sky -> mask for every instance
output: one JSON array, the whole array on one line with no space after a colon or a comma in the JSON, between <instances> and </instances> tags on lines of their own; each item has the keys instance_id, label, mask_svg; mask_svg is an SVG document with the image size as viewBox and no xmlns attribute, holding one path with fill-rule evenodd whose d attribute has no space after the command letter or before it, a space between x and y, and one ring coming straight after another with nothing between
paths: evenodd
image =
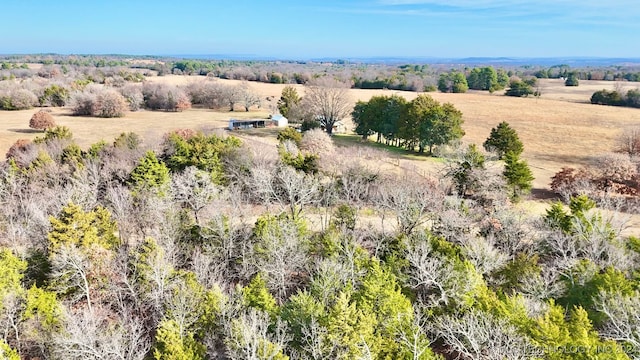
<instances>
[{"instance_id":1,"label":"sky","mask_svg":"<svg viewBox=\"0 0 640 360\"><path fill-rule=\"evenodd\" d=\"M409 57L458 58L471 57L640 57L640 0L409 0L208 0L183 1L103 0L9 0L1 6L3 15L0 21L0 54L18 54L37 53L163 55L214 54L240 55L297 60L318 58Z\"/></svg>"}]
</instances>

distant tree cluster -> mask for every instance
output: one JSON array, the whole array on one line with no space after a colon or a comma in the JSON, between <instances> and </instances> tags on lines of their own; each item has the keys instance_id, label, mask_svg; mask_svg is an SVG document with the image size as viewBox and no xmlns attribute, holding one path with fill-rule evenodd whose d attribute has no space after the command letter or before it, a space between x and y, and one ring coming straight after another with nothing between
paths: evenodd
<instances>
[{"instance_id":1,"label":"distant tree cluster","mask_svg":"<svg viewBox=\"0 0 640 360\"><path fill-rule=\"evenodd\" d=\"M75 67L69 68L65 65L46 65L36 71L21 67L11 67L8 71L12 71L8 78L0 74L0 78L8 81L0 81L0 110L20 110L29 109L37 106L42 107L52 107L75 106L74 102L78 99L78 93L83 93L89 85L92 95L97 95L97 88L102 87L122 93L131 89L134 84L142 81L145 77L144 73L121 67L116 68L108 67ZM112 116L106 113L99 116ZM112 99L102 99L107 102ZM91 111L84 111L87 115ZM132 100L128 96L127 101ZM107 103L100 107L106 107ZM15 82L14 79L21 79Z\"/></svg>"},{"instance_id":2,"label":"distant tree cluster","mask_svg":"<svg viewBox=\"0 0 640 360\"><path fill-rule=\"evenodd\" d=\"M468 89L479 90L487 90L491 92L503 89L509 84L509 74L503 69L497 69L490 66L486 67L477 67L464 72L456 71L441 73L438 82L438 90L442 92L465 93Z\"/></svg>"},{"instance_id":3,"label":"distant tree cluster","mask_svg":"<svg viewBox=\"0 0 640 360\"><path fill-rule=\"evenodd\" d=\"M359 101L351 114L356 127L355 131L365 139L372 135L377 133L377 141L405 148L408 150L422 152L426 149L432 154L434 146L444 145L461 138L465 134L461 127L463 122L462 113L449 103L441 104L429 96L424 94L409 102L398 96L374 96L368 102Z\"/></svg>"},{"instance_id":4,"label":"distant tree cluster","mask_svg":"<svg viewBox=\"0 0 640 360\"><path fill-rule=\"evenodd\" d=\"M565 81L570 78L575 78L571 82L582 80L629 81L640 81L640 73L637 66L631 66L626 69L620 66L604 66L600 68L593 68L592 66L585 68L576 68L572 69L569 65L561 64L546 68L523 72L527 75L531 75L541 79L564 79Z\"/></svg>"},{"instance_id":5,"label":"distant tree cluster","mask_svg":"<svg viewBox=\"0 0 640 360\"><path fill-rule=\"evenodd\" d=\"M214 109L225 109L233 112L237 106L241 106L244 110L249 111L252 107L261 107L261 100L259 96L250 90L246 83L238 85L227 85L208 79L206 81L194 82L187 87L187 91L193 104L201 105L207 108Z\"/></svg>"},{"instance_id":6,"label":"distant tree cluster","mask_svg":"<svg viewBox=\"0 0 640 360\"><path fill-rule=\"evenodd\" d=\"M177 111L182 111L191 108L191 100L185 91L178 87L165 84L156 84L148 83L143 86L142 91L145 107L146 107L152 110Z\"/></svg>"},{"instance_id":7,"label":"distant tree cluster","mask_svg":"<svg viewBox=\"0 0 640 360\"><path fill-rule=\"evenodd\" d=\"M565 81L565 86L579 86L579 80L578 76L576 72L570 72L567 76L566 80Z\"/></svg>"},{"instance_id":8,"label":"distant tree cluster","mask_svg":"<svg viewBox=\"0 0 640 360\"><path fill-rule=\"evenodd\" d=\"M126 111L129 109L128 104L124 97L117 90L110 88L104 88L96 86L87 86L84 90L76 92L71 95L70 104L74 115L102 117L107 118L120 117L124 116Z\"/></svg>"},{"instance_id":9,"label":"distant tree cluster","mask_svg":"<svg viewBox=\"0 0 640 360\"><path fill-rule=\"evenodd\" d=\"M640 108L640 89L632 89L628 90L626 94L622 94L622 93L615 90L609 91L604 89L594 93L591 97L590 101L593 104L631 107Z\"/></svg>"},{"instance_id":10,"label":"distant tree cluster","mask_svg":"<svg viewBox=\"0 0 640 360\"><path fill-rule=\"evenodd\" d=\"M511 80L509 84L509 88L505 92L505 96L522 97L527 97L530 95L539 96L539 92L533 88L537 85L537 78L531 78L526 80L515 79Z\"/></svg>"},{"instance_id":11,"label":"distant tree cluster","mask_svg":"<svg viewBox=\"0 0 640 360\"><path fill-rule=\"evenodd\" d=\"M465 93L469 88L466 77L463 73L454 71L455 72L445 73L441 74L438 81L438 90L442 92L449 93Z\"/></svg>"},{"instance_id":12,"label":"distant tree cluster","mask_svg":"<svg viewBox=\"0 0 640 360\"><path fill-rule=\"evenodd\" d=\"M472 69L467 76L467 82L470 89L479 90L487 90L491 92L503 89L509 84L509 77L504 69L499 69L497 70L490 66L489 67L475 68Z\"/></svg>"}]
</instances>

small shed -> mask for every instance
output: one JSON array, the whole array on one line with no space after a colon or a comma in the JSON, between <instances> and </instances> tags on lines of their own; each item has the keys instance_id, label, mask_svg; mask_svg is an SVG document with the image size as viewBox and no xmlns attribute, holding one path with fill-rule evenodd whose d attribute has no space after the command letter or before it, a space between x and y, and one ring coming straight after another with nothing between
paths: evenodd
<instances>
[{"instance_id":1,"label":"small shed","mask_svg":"<svg viewBox=\"0 0 640 360\"><path fill-rule=\"evenodd\" d=\"M254 128L262 128L266 127L267 120L263 119L254 119L244 120L230 119L229 122L228 129L231 130L247 129Z\"/></svg>"},{"instance_id":2,"label":"small shed","mask_svg":"<svg viewBox=\"0 0 640 360\"><path fill-rule=\"evenodd\" d=\"M274 126L281 127L287 127L288 125L288 119L282 115L280 114L275 114L277 115L273 115L271 119L273 123Z\"/></svg>"}]
</instances>

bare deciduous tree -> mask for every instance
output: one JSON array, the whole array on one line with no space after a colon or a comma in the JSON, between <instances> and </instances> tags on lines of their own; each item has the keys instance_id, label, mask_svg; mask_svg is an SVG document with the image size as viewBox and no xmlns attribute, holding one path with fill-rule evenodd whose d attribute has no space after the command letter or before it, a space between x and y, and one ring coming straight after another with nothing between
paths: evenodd
<instances>
[{"instance_id":1,"label":"bare deciduous tree","mask_svg":"<svg viewBox=\"0 0 640 360\"><path fill-rule=\"evenodd\" d=\"M432 331L450 347L450 352L460 357L484 360L513 359L529 359L533 355L528 351L532 348L528 339L519 333L518 329L506 320L496 318L490 314L474 310L461 316L448 315L437 318L432 324Z\"/></svg>"},{"instance_id":2,"label":"bare deciduous tree","mask_svg":"<svg viewBox=\"0 0 640 360\"><path fill-rule=\"evenodd\" d=\"M446 306L450 304L461 304L468 295L478 287L480 279L477 274L471 273L465 269L457 269L452 260L434 252L429 240L423 234L409 241L406 247L406 258L410 265L408 272L410 285L416 290L422 304L428 307L434 307L442 305Z\"/></svg>"},{"instance_id":3,"label":"bare deciduous tree","mask_svg":"<svg viewBox=\"0 0 640 360\"><path fill-rule=\"evenodd\" d=\"M566 286L564 284L561 280L560 273L556 271L553 267L547 266L543 266L539 274L532 274L523 278L522 279L522 291L523 293L541 301L545 301L546 299L555 298L563 294Z\"/></svg>"},{"instance_id":4,"label":"bare deciduous tree","mask_svg":"<svg viewBox=\"0 0 640 360\"><path fill-rule=\"evenodd\" d=\"M259 108L261 105L261 99L259 95L249 89L248 83L243 82L241 85L242 91L240 95L240 100L244 103L245 111L249 112L251 107L255 106Z\"/></svg>"},{"instance_id":5,"label":"bare deciduous tree","mask_svg":"<svg viewBox=\"0 0 640 360\"><path fill-rule=\"evenodd\" d=\"M614 151L629 155L629 157L637 156L640 152L640 128L636 127L634 128L626 129L620 134L616 140L616 147Z\"/></svg>"},{"instance_id":6,"label":"bare deciduous tree","mask_svg":"<svg viewBox=\"0 0 640 360\"><path fill-rule=\"evenodd\" d=\"M204 171L200 170L191 165L181 172L176 174L172 177L171 190L174 200L193 211L196 223L200 223L199 215L200 211L210 203L219 192L218 188L212 183L210 174Z\"/></svg>"},{"instance_id":7,"label":"bare deciduous tree","mask_svg":"<svg viewBox=\"0 0 640 360\"><path fill-rule=\"evenodd\" d=\"M637 311L640 307L640 294L636 293L631 296L625 296L613 293L601 292L595 302L596 309L605 316L605 321L602 327L601 332L602 336L616 341L630 344L634 350L640 347L640 334L638 330L640 327L640 312Z\"/></svg>"},{"instance_id":8,"label":"bare deciduous tree","mask_svg":"<svg viewBox=\"0 0 640 360\"><path fill-rule=\"evenodd\" d=\"M337 355L338 344L334 341L328 340L328 332L327 328L319 324L317 319L312 318L309 323L301 324L301 331L302 335L301 342L301 353L297 354L292 357L295 359L303 359L324 360L337 358L338 354Z\"/></svg>"},{"instance_id":9,"label":"bare deciduous tree","mask_svg":"<svg viewBox=\"0 0 640 360\"><path fill-rule=\"evenodd\" d=\"M54 358L82 360L86 359L99 360L110 359L133 360L143 360L150 348L151 343L139 318L128 313L126 317L117 317L114 322L113 315L105 309L100 308L95 311L76 311L67 314L63 331L53 333L51 350Z\"/></svg>"},{"instance_id":10,"label":"bare deciduous tree","mask_svg":"<svg viewBox=\"0 0 640 360\"><path fill-rule=\"evenodd\" d=\"M284 302L293 288L300 284L301 280L306 276L307 270L306 268L309 261L306 248L304 244L306 239L301 238L300 232L296 223L288 219L278 219L276 226L268 227L258 240L255 246L259 250L254 253L253 258L246 258L242 260L254 262L258 271L265 274L267 285L271 290L275 292L275 296L279 301Z\"/></svg>"},{"instance_id":11,"label":"bare deciduous tree","mask_svg":"<svg viewBox=\"0 0 640 360\"><path fill-rule=\"evenodd\" d=\"M418 226L422 225L431 218L442 208L444 196L443 192L434 181L426 179L414 178L393 179L389 179L378 188L378 193L376 199L376 203L379 208L392 211L396 217L399 231L405 234L411 234Z\"/></svg>"},{"instance_id":12,"label":"bare deciduous tree","mask_svg":"<svg viewBox=\"0 0 640 360\"><path fill-rule=\"evenodd\" d=\"M237 85L235 86L225 86L223 89L223 96L224 100L229 107L229 111L234 111L235 105L242 101L244 99L245 87L241 85Z\"/></svg>"},{"instance_id":13,"label":"bare deciduous tree","mask_svg":"<svg viewBox=\"0 0 640 360\"><path fill-rule=\"evenodd\" d=\"M282 352L290 338L287 332L286 325L278 320L272 330L270 330L270 319L268 314L251 309L247 313L243 313L235 319L231 320L225 324L227 327L225 331L227 335L224 340L227 347L227 354L230 359L235 360L262 360L273 359L279 356L282 356Z\"/></svg>"},{"instance_id":14,"label":"bare deciduous tree","mask_svg":"<svg viewBox=\"0 0 640 360\"><path fill-rule=\"evenodd\" d=\"M312 110L314 115L324 128L328 134L332 134L333 128L336 122L345 118L349 115L352 110L348 93L348 85L329 78L321 78L309 85L305 92L305 96L303 100Z\"/></svg>"},{"instance_id":15,"label":"bare deciduous tree","mask_svg":"<svg viewBox=\"0 0 640 360\"><path fill-rule=\"evenodd\" d=\"M462 245L462 249L468 259L483 276L488 275L505 265L511 257L497 249L492 238L473 237L464 237Z\"/></svg>"},{"instance_id":16,"label":"bare deciduous tree","mask_svg":"<svg viewBox=\"0 0 640 360\"><path fill-rule=\"evenodd\" d=\"M79 297L85 297L87 309L92 313L92 303L90 273L90 261L86 254L82 253L77 247L71 245L69 246L62 246L54 255L51 260L52 274L52 279L54 279L54 287L58 293L67 294L73 294L75 288L80 291ZM79 300L76 297L75 301Z\"/></svg>"},{"instance_id":17,"label":"bare deciduous tree","mask_svg":"<svg viewBox=\"0 0 640 360\"><path fill-rule=\"evenodd\" d=\"M291 167L287 166L283 166L278 171L275 179L277 182L276 186L281 190L277 192L277 199L282 203L288 205L292 218L298 217L304 207L313 203L317 200L319 185L317 179L312 175L297 171Z\"/></svg>"}]
</instances>

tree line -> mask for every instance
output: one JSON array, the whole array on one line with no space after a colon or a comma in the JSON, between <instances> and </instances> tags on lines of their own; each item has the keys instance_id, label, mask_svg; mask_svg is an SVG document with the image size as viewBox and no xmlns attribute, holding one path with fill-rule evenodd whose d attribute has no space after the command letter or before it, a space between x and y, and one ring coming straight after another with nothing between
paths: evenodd
<instances>
[{"instance_id":1,"label":"tree line","mask_svg":"<svg viewBox=\"0 0 640 360\"><path fill-rule=\"evenodd\" d=\"M440 74L438 82L438 90L447 93L466 93L469 89L478 90L485 90L492 93L507 88L504 95L519 97L525 97L531 95L537 96L539 93L534 88L537 83L536 77L532 77L525 79L509 75L509 73L502 69L497 70L492 67L483 67L481 68L474 68L465 72L456 71L456 70ZM577 86L577 79L576 83L572 82L570 84Z\"/></svg>"},{"instance_id":2,"label":"tree line","mask_svg":"<svg viewBox=\"0 0 640 360\"><path fill-rule=\"evenodd\" d=\"M631 89L624 93L617 90L611 91L604 89L603 90L597 91L591 96L590 101L593 104L603 105L620 106L640 108L640 89Z\"/></svg>"},{"instance_id":3,"label":"tree line","mask_svg":"<svg viewBox=\"0 0 640 360\"><path fill-rule=\"evenodd\" d=\"M352 112L352 118L356 126L355 131L365 139L372 135L377 134L376 141L404 148L411 151L424 152L426 148L429 153L433 153L434 146L444 145L459 139L464 135L462 113L449 103L441 104L426 94L422 94L408 103L405 98L396 95L388 96L374 96L368 102L358 101Z\"/></svg>"}]
</instances>

